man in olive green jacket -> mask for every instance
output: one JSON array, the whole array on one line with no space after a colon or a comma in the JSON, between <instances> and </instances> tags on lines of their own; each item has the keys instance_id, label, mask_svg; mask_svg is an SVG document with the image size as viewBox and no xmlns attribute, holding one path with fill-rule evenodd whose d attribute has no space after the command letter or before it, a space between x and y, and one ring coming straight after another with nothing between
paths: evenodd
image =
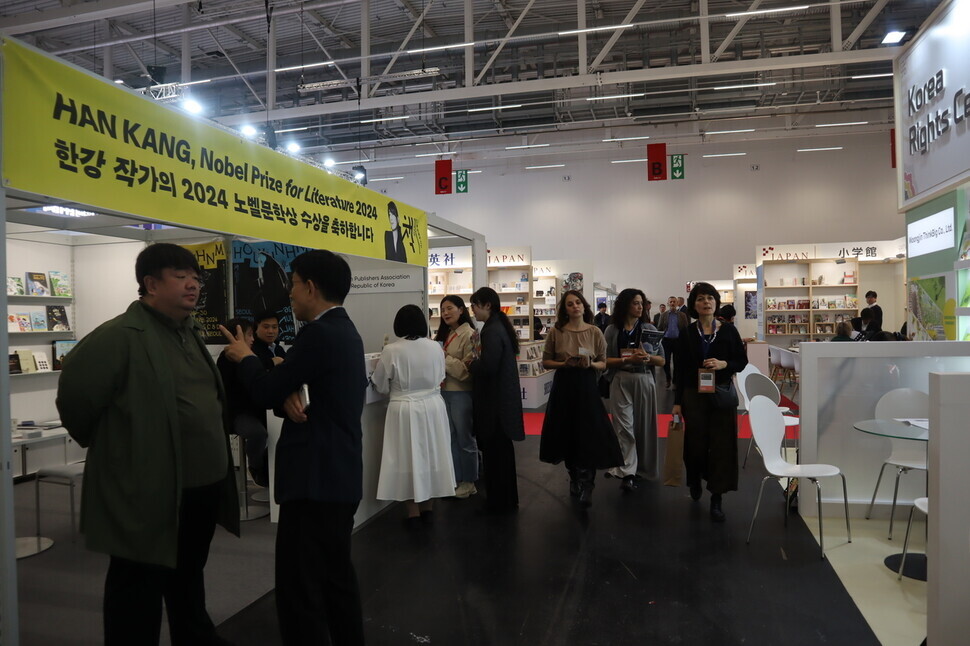
<instances>
[{"instance_id":1,"label":"man in olive green jacket","mask_svg":"<svg viewBox=\"0 0 970 646\"><path fill-rule=\"evenodd\" d=\"M191 315L199 296L199 267L192 253L173 244L154 244L141 251L135 265L141 299L132 303L125 313L105 323L86 336L66 358L59 382L57 404L63 425L80 445L88 448L82 497L81 526L89 549L111 555L105 586L104 621L105 644L158 644L163 596L166 604L173 644L223 644L206 612L203 572L216 522L238 535L239 511L223 403L225 398L222 382Z\"/></svg>"}]
</instances>

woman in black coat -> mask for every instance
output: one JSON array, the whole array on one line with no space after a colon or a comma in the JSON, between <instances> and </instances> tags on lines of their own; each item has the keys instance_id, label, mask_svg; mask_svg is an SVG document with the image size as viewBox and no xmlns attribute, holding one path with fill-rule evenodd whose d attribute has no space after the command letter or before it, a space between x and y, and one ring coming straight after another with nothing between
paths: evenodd
<instances>
[{"instance_id":1,"label":"woman in black coat","mask_svg":"<svg viewBox=\"0 0 970 646\"><path fill-rule=\"evenodd\" d=\"M689 315L698 320L680 334L675 347L674 382L676 391L673 415L682 415L685 426L684 456L688 484L693 501L699 500L702 494L702 480L706 480L711 496L710 514L713 521L722 522L726 519L722 509L722 493L738 490L737 398L731 378L748 364L743 343L735 326L718 323L713 316L720 306L719 294L711 284L701 282L696 284L690 293L687 304ZM704 392L699 386L701 372L713 372L717 392Z\"/></svg>"},{"instance_id":2,"label":"woman in black coat","mask_svg":"<svg viewBox=\"0 0 970 646\"><path fill-rule=\"evenodd\" d=\"M475 319L485 324L480 333L480 350L468 366L473 378L473 420L475 433L483 456L486 496L485 511L493 513L513 512L518 506L518 498L513 440L520 441L524 439L524 430L517 364L518 340L515 331L507 317L501 310L498 294L490 288L482 287L472 295L470 301Z\"/></svg>"}]
</instances>

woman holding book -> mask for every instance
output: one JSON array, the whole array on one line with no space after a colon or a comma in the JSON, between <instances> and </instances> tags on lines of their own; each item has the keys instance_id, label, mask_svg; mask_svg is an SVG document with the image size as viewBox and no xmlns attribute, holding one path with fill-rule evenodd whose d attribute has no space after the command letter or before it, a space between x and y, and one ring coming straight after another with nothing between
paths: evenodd
<instances>
[{"instance_id":1,"label":"woman holding book","mask_svg":"<svg viewBox=\"0 0 970 646\"><path fill-rule=\"evenodd\" d=\"M685 425L684 454L687 482L692 500L700 500L703 480L711 493L710 516L714 522L723 522L722 497L724 493L737 490L738 481L737 432L737 397L731 378L748 364L747 357L739 334L734 326L718 324L713 316L720 305L719 294L711 284L700 282L692 288L687 304L690 317L697 319L678 340L674 373L675 393L674 416L681 416Z\"/></svg>"},{"instance_id":2,"label":"woman holding book","mask_svg":"<svg viewBox=\"0 0 970 646\"><path fill-rule=\"evenodd\" d=\"M441 393L445 403L451 432L451 448L457 486L454 497L462 499L478 493L475 484L478 479L478 446L473 432L472 405L472 379L467 364L473 360L475 344L479 341L468 311L462 298L456 295L447 295L442 298L439 308L441 320L435 339L445 351L446 374Z\"/></svg>"},{"instance_id":3,"label":"woman holding book","mask_svg":"<svg viewBox=\"0 0 970 646\"><path fill-rule=\"evenodd\" d=\"M485 323L480 333L481 347L478 356L467 363L473 379L472 391L474 427L485 470L484 481L487 496L484 511L493 514L514 512L518 506L517 482L513 441L521 441L525 437L516 357L519 345L515 330L500 305L498 294L492 288L482 287L471 296L472 310L476 320Z\"/></svg>"},{"instance_id":4,"label":"woman holding book","mask_svg":"<svg viewBox=\"0 0 970 646\"><path fill-rule=\"evenodd\" d=\"M540 461L556 464L565 461L570 477L570 495L578 497L580 504L589 508L595 481L595 470L624 465L622 454L597 388L598 373L606 369L606 342L602 332L593 323L593 314L581 291L569 290L562 296L557 309L557 321L547 336L543 356L543 367L556 370L546 411L540 444Z\"/></svg>"},{"instance_id":5,"label":"woman holding book","mask_svg":"<svg viewBox=\"0 0 970 646\"><path fill-rule=\"evenodd\" d=\"M606 346L606 379L610 381L609 401L613 427L623 455L624 464L607 471L606 476L622 479L621 489L631 491L637 488L637 476L655 480L659 475L659 454L657 446L657 403L653 366L665 366L665 355L658 332L654 338L646 332L656 332L656 327L650 323L644 305L646 298L642 290L630 288L622 290L615 301L612 318L604 333Z\"/></svg>"}]
</instances>

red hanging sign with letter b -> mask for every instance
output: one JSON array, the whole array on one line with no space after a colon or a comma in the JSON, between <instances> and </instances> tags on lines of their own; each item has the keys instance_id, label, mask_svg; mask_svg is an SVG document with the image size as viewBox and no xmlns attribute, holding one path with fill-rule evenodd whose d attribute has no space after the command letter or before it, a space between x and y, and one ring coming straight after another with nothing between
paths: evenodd
<instances>
[{"instance_id":1,"label":"red hanging sign with letter b","mask_svg":"<svg viewBox=\"0 0 970 646\"><path fill-rule=\"evenodd\" d=\"M648 168L648 181L668 180L667 167L666 143L647 144L647 150L648 160L647 164Z\"/></svg>"},{"instance_id":2,"label":"red hanging sign with letter b","mask_svg":"<svg viewBox=\"0 0 970 646\"><path fill-rule=\"evenodd\" d=\"M437 160L435 163L435 194L452 194L452 160L448 159L446 160Z\"/></svg>"}]
</instances>

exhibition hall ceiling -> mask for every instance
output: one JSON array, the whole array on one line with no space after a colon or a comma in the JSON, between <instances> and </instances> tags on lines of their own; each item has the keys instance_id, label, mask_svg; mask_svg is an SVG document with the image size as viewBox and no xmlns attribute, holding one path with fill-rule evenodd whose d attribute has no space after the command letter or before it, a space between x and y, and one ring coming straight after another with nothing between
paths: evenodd
<instances>
[{"instance_id":1,"label":"exhibition hall ceiling","mask_svg":"<svg viewBox=\"0 0 970 646\"><path fill-rule=\"evenodd\" d=\"M892 122L892 59L939 4L938 0L827 0L799 3L788 0L324 0L300 2L292 0L6 0L0 10L0 33L18 38L69 62L165 100L195 99L206 116L232 128L254 127L266 143L282 147L293 142L314 160L411 162L422 149L432 156L467 149L505 151L510 144L541 145L569 133L599 133L601 139L627 140L670 125L702 139L718 132L753 129L769 120L777 131L809 130L820 124L868 121L887 132ZM906 32L900 45L881 44L888 31Z\"/></svg>"}]
</instances>

